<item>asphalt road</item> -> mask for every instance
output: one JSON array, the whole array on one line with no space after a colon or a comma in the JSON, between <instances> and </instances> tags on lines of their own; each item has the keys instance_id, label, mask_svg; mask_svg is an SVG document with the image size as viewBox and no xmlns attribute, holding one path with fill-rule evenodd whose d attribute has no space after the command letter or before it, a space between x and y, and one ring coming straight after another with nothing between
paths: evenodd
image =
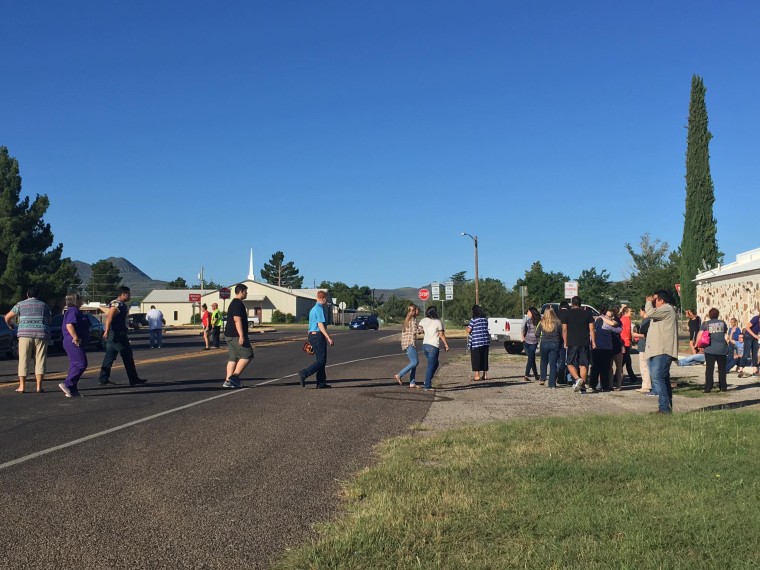
<instances>
[{"instance_id":1,"label":"asphalt road","mask_svg":"<svg viewBox=\"0 0 760 570\"><path fill-rule=\"evenodd\" d=\"M333 331L336 344L328 353L330 390L315 390L313 382L302 389L295 374L312 358L300 351L304 334L289 332L254 336L255 359L243 375L244 390L223 390L226 350L202 351L199 337L166 335L163 349L150 351L145 335L135 334L133 341L139 374L150 381L145 387L130 388L122 368L115 367L111 378L119 384L101 388L96 379L102 353L88 352L91 368L80 382L81 399L64 399L55 382L44 382L47 392L19 394L14 393L15 361L0 361L0 394L0 568L265 568L286 549L310 540L313 523L328 519L337 512L339 483L373 460L373 445L388 437L405 433L425 416L434 396L398 387L392 376L407 360L399 348L397 331L377 331ZM49 358L49 375L62 374L68 364L65 354ZM462 349L464 341L452 341L452 346Z\"/></svg>"}]
</instances>

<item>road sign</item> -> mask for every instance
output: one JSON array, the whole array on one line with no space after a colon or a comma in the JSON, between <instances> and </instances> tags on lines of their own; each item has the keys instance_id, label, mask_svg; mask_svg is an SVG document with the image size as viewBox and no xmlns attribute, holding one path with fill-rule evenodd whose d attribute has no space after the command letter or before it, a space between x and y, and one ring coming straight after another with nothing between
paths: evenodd
<instances>
[{"instance_id":1,"label":"road sign","mask_svg":"<svg viewBox=\"0 0 760 570\"><path fill-rule=\"evenodd\" d=\"M201 294L197 294L191 293L189 295L188 293L188 298L189 302L193 303L200 302L201 298Z\"/></svg>"},{"instance_id":2,"label":"road sign","mask_svg":"<svg viewBox=\"0 0 760 570\"><path fill-rule=\"evenodd\" d=\"M346 304L345 302L341 301L338 306L340 310L345 310L347 305Z\"/></svg>"},{"instance_id":3,"label":"road sign","mask_svg":"<svg viewBox=\"0 0 760 570\"><path fill-rule=\"evenodd\" d=\"M454 286L453 281L448 281L444 283L445 289L445 299L448 300L453 300L454 292Z\"/></svg>"},{"instance_id":4,"label":"road sign","mask_svg":"<svg viewBox=\"0 0 760 570\"><path fill-rule=\"evenodd\" d=\"M678 295L680 296L681 290L681 285L682 284L679 283L675 284L675 287Z\"/></svg>"},{"instance_id":5,"label":"road sign","mask_svg":"<svg viewBox=\"0 0 760 570\"><path fill-rule=\"evenodd\" d=\"M231 292L229 288L225 287L219 289L219 295L220 299L229 299L231 294Z\"/></svg>"},{"instance_id":6,"label":"road sign","mask_svg":"<svg viewBox=\"0 0 760 570\"><path fill-rule=\"evenodd\" d=\"M432 300L435 301L439 301L440 299L440 283L438 282L432 282L431 286L432 292Z\"/></svg>"},{"instance_id":7,"label":"road sign","mask_svg":"<svg viewBox=\"0 0 760 570\"><path fill-rule=\"evenodd\" d=\"M569 281L564 283L564 295L566 299L570 299L575 296L578 296L579 292L579 287L577 281Z\"/></svg>"},{"instance_id":8,"label":"road sign","mask_svg":"<svg viewBox=\"0 0 760 570\"><path fill-rule=\"evenodd\" d=\"M427 301L430 295L430 293L428 289L423 288L419 290L418 295L419 299L423 301Z\"/></svg>"}]
</instances>

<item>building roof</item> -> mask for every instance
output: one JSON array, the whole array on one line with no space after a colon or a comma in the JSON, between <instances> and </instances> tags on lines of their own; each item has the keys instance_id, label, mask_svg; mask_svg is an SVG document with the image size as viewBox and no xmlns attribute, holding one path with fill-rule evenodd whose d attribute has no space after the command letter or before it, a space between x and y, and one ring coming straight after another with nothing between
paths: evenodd
<instances>
[{"instance_id":1,"label":"building roof","mask_svg":"<svg viewBox=\"0 0 760 570\"><path fill-rule=\"evenodd\" d=\"M143 298L142 303L174 303L189 302L188 294L205 294L209 292L208 290L192 289L154 289Z\"/></svg>"},{"instance_id":2,"label":"building roof","mask_svg":"<svg viewBox=\"0 0 760 570\"><path fill-rule=\"evenodd\" d=\"M214 289L207 289L202 291L199 289L154 289L143 298L142 303L189 303L188 294L201 294L205 297L209 295L216 295L217 291ZM231 296L234 296L234 288L237 283L245 283L250 289L255 286L260 287L267 288L297 297L315 300L318 289L294 289L272 285L261 281L247 281L238 282L229 286L232 291ZM262 301L266 299L266 295L259 294L255 295L249 293L247 300L252 301Z\"/></svg>"},{"instance_id":3,"label":"building roof","mask_svg":"<svg viewBox=\"0 0 760 570\"><path fill-rule=\"evenodd\" d=\"M719 265L717 268L709 269L698 274L694 280L697 282L708 282L732 277L736 277L745 274L760 274L760 248L736 255L736 261L725 265Z\"/></svg>"}]
</instances>

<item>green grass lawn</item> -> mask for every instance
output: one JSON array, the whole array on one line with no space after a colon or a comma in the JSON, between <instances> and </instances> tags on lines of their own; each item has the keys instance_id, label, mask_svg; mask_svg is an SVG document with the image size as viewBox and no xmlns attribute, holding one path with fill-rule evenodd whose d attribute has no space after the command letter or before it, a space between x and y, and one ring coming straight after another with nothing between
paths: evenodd
<instances>
[{"instance_id":1,"label":"green grass lawn","mask_svg":"<svg viewBox=\"0 0 760 570\"><path fill-rule=\"evenodd\" d=\"M454 568L632 568L760 568L760 550L756 534L760 529L760 415L750 412L715 412L667 416L583 417L536 419L495 424L452 431L430 437L401 437L380 445L378 465L362 472L345 487L345 510L335 521L320 526L314 544L289 552L278 568Z\"/></svg>"}]
</instances>

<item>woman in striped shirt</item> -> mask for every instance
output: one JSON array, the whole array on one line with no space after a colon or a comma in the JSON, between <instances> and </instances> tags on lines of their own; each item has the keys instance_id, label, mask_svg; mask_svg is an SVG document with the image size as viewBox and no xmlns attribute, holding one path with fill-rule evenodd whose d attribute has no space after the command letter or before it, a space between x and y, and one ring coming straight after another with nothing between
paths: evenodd
<instances>
[{"instance_id":1,"label":"woman in striped shirt","mask_svg":"<svg viewBox=\"0 0 760 570\"><path fill-rule=\"evenodd\" d=\"M419 310L415 304L409 304L401 335L401 349L407 353L410 363L398 373L394 377L398 384L402 386L402 378L408 372L410 375L410 382L409 387L412 388L416 387L416 369L418 365L418 356L415 343L415 336L418 331L417 317Z\"/></svg>"},{"instance_id":2,"label":"woman in striped shirt","mask_svg":"<svg viewBox=\"0 0 760 570\"><path fill-rule=\"evenodd\" d=\"M474 374L473 381L487 380L488 362L488 356L490 341L487 318L479 305L472 306L472 318L466 329L470 337L470 349L472 369Z\"/></svg>"}]
</instances>

